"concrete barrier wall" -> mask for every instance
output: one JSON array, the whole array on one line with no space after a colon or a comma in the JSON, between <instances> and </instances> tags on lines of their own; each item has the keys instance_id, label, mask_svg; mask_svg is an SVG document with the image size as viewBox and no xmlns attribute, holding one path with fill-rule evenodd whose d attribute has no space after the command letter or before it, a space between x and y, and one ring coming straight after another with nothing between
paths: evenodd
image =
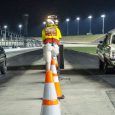
<instances>
[{"instance_id":1,"label":"concrete barrier wall","mask_svg":"<svg viewBox=\"0 0 115 115\"><path fill-rule=\"evenodd\" d=\"M0 41L0 46L5 47L11 47L16 46L19 47L17 46L23 47L24 46L24 42L18 41Z\"/></svg>"},{"instance_id":2,"label":"concrete barrier wall","mask_svg":"<svg viewBox=\"0 0 115 115\"><path fill-rule=\"evenodd\" d=\"M13 41L15 40L11 41L12 40L7 40L3 41L5 40L0 40L0 46L5 47L33 47L38 46L36 47L41 46L41 42L34 40L18 41L18 40Z\"/></svg>"}]
</instances>

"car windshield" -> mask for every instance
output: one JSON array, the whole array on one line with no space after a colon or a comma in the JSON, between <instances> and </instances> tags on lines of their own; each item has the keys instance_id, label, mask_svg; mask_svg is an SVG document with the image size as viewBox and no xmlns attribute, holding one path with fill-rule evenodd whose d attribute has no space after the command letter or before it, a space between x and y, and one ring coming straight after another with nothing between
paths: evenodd
<instances>
[{"instance_id":1,"label":"car windshield","mask_svg":"<svg viewBox=\"0 0 115 115\"><path fill-rule=\"evenodd\" d=\"M112 44L115 44L115 35L113 35L112 40Z\"/></svg>"},{"instance_id":2,"label":"car windshield","mask_svg":"<svg viewBox=\"0 0 115 115\"><path fill-rule=\"evenodd\" d=\"M110 34L106 35L104 40L103 43L105 44L109 44L110 40Z\"/></svg>"}]
</instances>

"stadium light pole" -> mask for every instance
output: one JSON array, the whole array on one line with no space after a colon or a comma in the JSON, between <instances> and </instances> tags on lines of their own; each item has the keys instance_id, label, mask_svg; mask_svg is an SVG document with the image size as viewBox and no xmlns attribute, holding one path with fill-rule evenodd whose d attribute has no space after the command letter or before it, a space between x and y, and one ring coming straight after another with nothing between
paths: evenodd
<instances>
[{"instance_id":1,"label":"stadium light pole","mask_svg":"<svg viewBox=\"0 0 115 115\"><path fill-rule=\"evenodd\" d=\"M19 24L18 26L20 31L20 35L21 34L22 28L23 27L22 24Z\"/></svg>"},{"instance_id":2,"label":"stadium light pole","mask_svg":"<svg viewBox=\"0 0 115 115\"><path fill-rule=\"evenodd\" d=\"M70 19L68 18L66 19L67 25L67 35L69 35L69 23Z\"/></svg>"},{"instance_id":3,"label":"stadium light pole","mask_svg":"<svg viewBox=\"0 0 115 115\"><path fill-rule=\"evenodd\" d=\"M105 19L106 15L104 14L102 14L101 17L103 22L102 25L102 34L106 33L105 32Z\"/></svg>"},{"instance_id":4,"label":"stadium light pole","mask_svg":"<svg viewBox=\"0 0 115 115\"><path fill-rule=\"evenodd\" d=\"M3 25L5 26L3 27L5 31L5 34L4 35L6 41L6 31L8 27L7 25Z\"/></svg>"},{"instance_id":5,"label":"stadium light pole","mask_svg":"<svg viewBox=\"0 0 115 115\"><path fill-rule=\"evenodd\" d=\"M88 18L90 22L89 34L90 33L92 33L92 18L94 18L90 15L89 17L88 15Z\"/></svg>"},{"instance_id":6,"label":"stadium light pole","mask_svg":"<svg viewBox=\"0 0 115 115\"><path fill-rule=\"evenodd\" d=\"M2 29L0 25L0 32L1 30L0 34L2 37Z\"/></svg>"},{"instance_id":7,"label":"stadium light pole","mask_svg":"<svg viewBox=\"0 0 115 115\"><path fill-rule=\"evenodd\" d=\"M5 48L6 46L6 31L8 27L7 25L3 25L5 26L3 27L5 31L4 35L5 43Z\"/></svg>"},{"instance_id":8,"label":"stadium light pole","mask_svg":"<svg viewBox=\"0 0 115 115\"><path fill-rule=\"evenodd\" d=\"M77 35L79 35L79 25L80 17L78 17L76 18L77 22Z\"/></svg>"}]
</instances>

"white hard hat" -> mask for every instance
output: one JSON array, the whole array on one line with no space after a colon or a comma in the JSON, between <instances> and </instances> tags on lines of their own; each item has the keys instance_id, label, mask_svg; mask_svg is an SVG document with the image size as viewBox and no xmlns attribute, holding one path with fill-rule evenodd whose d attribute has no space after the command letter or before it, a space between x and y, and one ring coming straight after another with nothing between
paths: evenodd
<instances>
[{"instance_id":1,"label":"white hard hat","mask_svg":"<svg viewBox=\"0 0 115 115\"><path fill-rule=\"evenodd\" d=\"M57 16L55 15L50 15L46 18L51 19L57 19Z\"/></svg>"},{"instance_id":2,"label":"white hard hat","mask_svg":"<svg viewBox=\"0 0 115 115\"><path fill-rule=\"evenodd\" d=\"M55 22L55 23L57 26L59 22L60 21L56 19Z\"/></svg>"},{"instance_id":3,"label":"white hard hat","mask_svg":"<svg viewBox=\"0 0 115 115\"><path fill-rule=\"evenodd\" d=\"M48 25L46 26L51 26L55 25L54 21L51 19L47 19L46 24Z\"/></svg>"}]
</instances>

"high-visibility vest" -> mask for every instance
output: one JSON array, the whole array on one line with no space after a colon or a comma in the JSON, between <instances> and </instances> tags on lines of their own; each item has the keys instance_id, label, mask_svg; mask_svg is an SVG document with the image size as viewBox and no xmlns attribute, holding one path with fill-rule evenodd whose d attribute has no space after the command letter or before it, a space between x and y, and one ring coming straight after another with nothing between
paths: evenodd
<instances>
[{"instance_id":1,"label":"high-visibility vest","mask_svg":"<svg viewBox=\"0 0 115 115\"><path fill-rule=\"evenodd\" d=\"M43 29L42 34L42 39L44 43L51 42L49 43L53 42L57 42L55 43L59 44L60 40L62 37L61 33L58 27L56 26L50 26L52 27L47 27Z\"/></svg>"}]
</instances>

